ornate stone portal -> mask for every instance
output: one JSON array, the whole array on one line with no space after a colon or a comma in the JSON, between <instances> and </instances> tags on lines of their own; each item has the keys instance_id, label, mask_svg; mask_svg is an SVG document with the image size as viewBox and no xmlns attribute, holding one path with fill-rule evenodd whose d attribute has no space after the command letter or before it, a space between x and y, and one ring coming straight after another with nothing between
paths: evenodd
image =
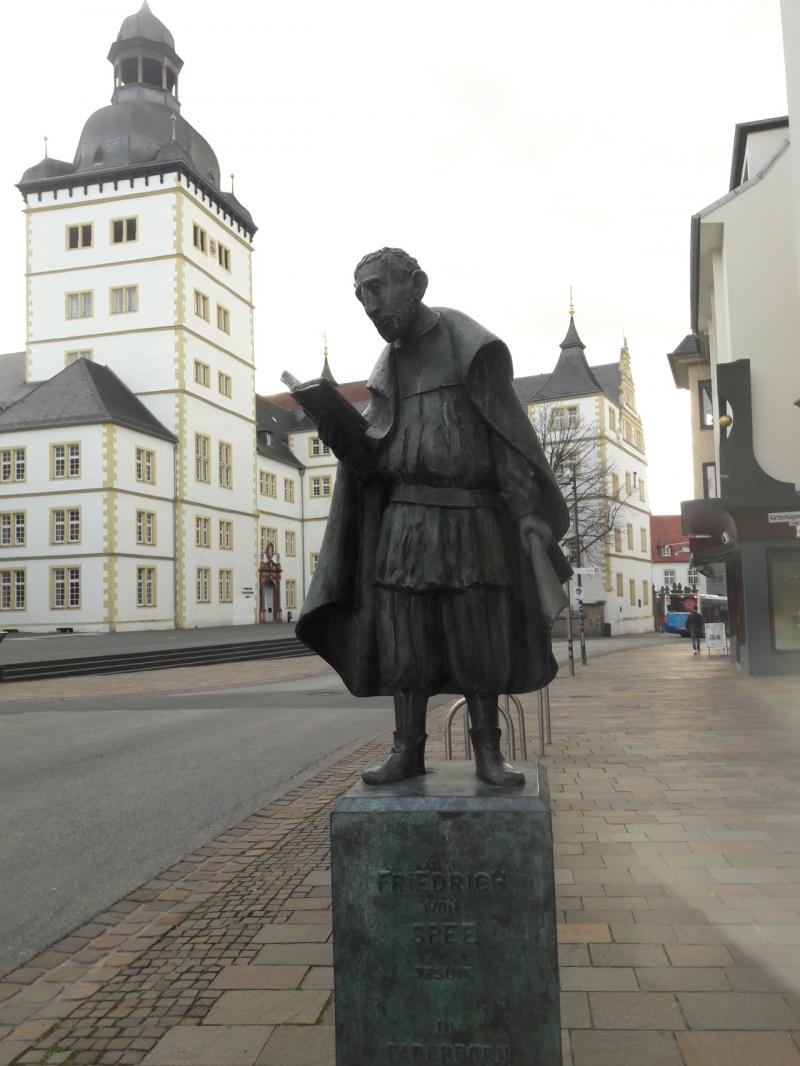
<instances>
[{"instance_id":1,"label":"ornate stone portal","mask_svg":"<svg viewBox=\"0 0 800 1066\"><path fill-rule=\"evenodd\" d=\"M259 568L259 623L282 622L281 587L282 569L280 563L280 557L275 551L273 543L269 542L261 555L261 560Z\"/></svg>"}]
</instances>

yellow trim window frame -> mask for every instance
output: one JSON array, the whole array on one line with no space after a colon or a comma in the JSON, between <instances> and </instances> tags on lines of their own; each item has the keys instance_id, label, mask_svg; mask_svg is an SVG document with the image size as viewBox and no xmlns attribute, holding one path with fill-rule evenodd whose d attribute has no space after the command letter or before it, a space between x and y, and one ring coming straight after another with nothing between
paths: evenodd
<instances>
[{"instance_id":1,"label":"yellow trim window frame","mask_svg":"<svg viewBox=\"0 0 800 1066\"><path fill-rule=\"evenodd\" d=\"M146 448L137 447L135 451L135 473L136 481L138 482L151 484L155 482L155 452Z\"/></svg>"},{"instance_id":2,"label":"yellow trim window frame","mask_svg":"<svg viewBox=\"0 0 800 1066\"><path fill-rule=\"evenodd\" d=\"M93 247L93 223L79 223L65 226L65 245L67 250L76 250Z\"/></svg>"},{"instance_id":3,"label":"yellow trim window frame","mask_svg":"<svg viewBox=\"0 0 800 1066\"><path fill-rule=\"evenodd\" d=\"M231 330L230 321L230 310L223 306L224 305L217 304L217 327L226 334L230 335Z\"/></svg>"},{"instance_id":4,"label":"yellow trim window frame","mask_svg":"<svg viewBox=\"0 0 800 1066\"><path fill-rule=\"evenodd\" d=\"M217 248L218 262L223 268L229 272L231 271L231 256L230 249L226 246L218 242Z\"/></svg>"},{"instance_id":5,"label":"yellow trim window frame","mask_svg":"<svg viewBox=\"0 0 800 1066\"><path fill-rule=\"evenodd\" d=\"M26 609L26 569L6 569L0 571L0 610L6 611Z\"/></svg>"},{"instance_id":6,"label":"yellow trim window frame","mask_svg":"<svg viewBox=\"0 0 800 1066\"><path fill-rule=\"evenodd\" d=\"M156 591L157 573L155 567L137 567L136 589L137 603L137 607L144 608L152 608L157 606L157 596Z\"/></svg>"},{"instance_id":7,"label":"yellow trim window frame","mask_svg":"<svg viewBox=\"0 0 800 1066\"><path fill-rule=\"evenodd\" d=\"M197 568L196 575L196 586L197 602L205 604L210 603L210 588L211 572L209 568L205 567Z\"/></svg>"},{"instance_id":8,"label":"yellow trim window frame","mask_svg":"<svg viewBox=\"0 0 800 1066\"><path fill-rule=\"evenodd\" d=\"M26 478L26 447L12 447L0 449L0 482L24 482Z\"/></svg>"},{"instance_id":9,"label":"yellow trim window frame","mask_svg":"<svg viewBox=\"0 0 800 1066\"><path fill-rule=\"evenodd\" d=\"M112 315L135 312L139 310L139 304L138 285L132 285L130 286L111 287L110 292L110 312Z\"/></svg>"},{"instance_id":10,"label":"yellow trim window frame","mask_svg":"<svg viewBox=\"0 0 800 1066\"><path fill-rule=\"evenodd\" d=\"M51 609L78 609L81 605L81 575L79 566L73 567L53 567L50 571L50 586L51 600L50 605Z\"/></svg>"},{"instance_id":11,"label":"yellow trim window frame","mask_svg":"<svg viewBox=\"0 0 800 1066\"><path fill-rule=\"evenodd\" d=\"M232 380L231 376L219 370L218 375L218 390L220 394L228 398L232 398Z\"/></svg>"},{"instance_id":12,"label":"yellow trim window frame","mask_svg":"<svg viewBox=\"0 0 800 1066\"><path fill-rule=\"evenodd\" d=\"M296 553L296 535L294 531L290 530L285 530L285 553L287 557L295 557Z\"/></svg>"},{"instance_id":13,"label":"yellow trim window frame","mask_svg":"<svg viewBox=\"0 0 800 1066\"><path fill-rule=\"evenodd\" d=\"M233 571L230 569L219 569L219 584L219 603L231 603L233 600Z\"/></svg>"},{"instance_id":14,"label":"yellow trim window frame","mask_svg":"<svg viewBox=\"0 0 800 1066\"><path fill-rule=\"evenodd\" d=\"M50 541L51 545L79 544L81 540L81 508L55 508L50 510Z\"/></svg>"},{"instance_id":15,"label":"yellow trim window frame","mask_svg":"<svg viewBox=\"0 0 800 1066\"><path fill-rule=\"evenodd\" d=\"M278 543L278 529L270 527L262 527L260 531L260 545L262 554L266 552L269 544L273 545L273 551L277 549Z\"/></svg>"},{"instance_id":16,"label":"yellow trim window frame","mask_svg":"<svg viewBox=\"0 0 800 1066\"><path fill-rule=\"evenodd\" d=\"M157 542L157 520L155 512L143 510L136 510L136 543L140 545L154 546Z\"/></svg>"},{"instance_id":17,"label":"yellow trim window frame","mask_svg":"<svg viewBox=\"0 0 800 1066\"><path fill-rule=\"evenodd\" d=\"M51 479L73 479L81 476L81 447L79 442L50 444L51 470Z\"/></svg>"},{"instance_id":18,"label":"yellow trim window frame","mask_svg":"<svg viewBox=\"0 0 800 1066\"><path fill-rule=\"evenodd\" d=\"M210 304L209 297L204 293L196 289L194 291L194 308L196 316L208 322L210 319Z\"/></svg>"},{"instance_id":19,"label":"yellow trim window frame","mask_svg":"<svg viewBox=\"0 0 800 1066\"><path fill-rule=\"evenodd\" d=\"M218 478L220 487L228 489L232 489L232 471L233 467L232 460L232 445L228 443L220 441L218 444Z\"/></svg>"},{"instance_id":20,"label":"yellow trim window frame","mask_svg":"<svg viewBox=\"0 0 800 1066\"><path fill-rule=\"evenodd\" d=\"M295 503L295 484L293 480L288 478L284 478L284 496L285 502L291 503Z\"/></svg>"},{"instance_id":21,"label":"yellow trim window frame","mask_svg":"<svg viewBox=\"0 0 800 1066\"><path fill-rule=\"evenodd\" d=\"M288 579L286 582L286 592L285 590L286 606L287 610L295 610L297 606L297 584L295 579Z\"/></svg>"},{"instance_id":22,"label":"yellow trim window frame","mask_svg":"<svg viewBox=\"0 0 800 1066\"><path fill-rule=\"evenodd\" d=\"M210 448L210 438L204 434L195 433L195 480L204 483L210 483L210 466L209 462Z\"/></svg>"},{"instance_id":23,"label":"yellow trim window frame","mask_svg":"<svg viewBox=\"0 0 800 1066\"><path fill-rule=\"evenodd\" d=\"M196 248L204 253L207 251L207 231L201 227L197 223L193 223L193 243Z\"/></svg>"},{"instance_id":24,"label":"yellow trim window frame","mask_svg":"<svg viewBox=\"0 0 800 1066\"><path fill-rule=\"evenodd\" d=\"M317 498L330 497L332 489L332 478L328 475L310 477L310 497Z\"/></svg>"},{"instance_id":25,"label":"yellow trim window frame","mask_svg":"<svg viewBox=\"0 0 800 1066\"><path fill-rule=\"evenodd\" d=\"M195 521L195 546L207 548L210 547L210 518L203 516L196 516Z\"/></svg>"},{"instance_id":26,"label":"yellow trim window frame","mask_svg":"<svg viewBox=\"0 0 800 1066\"><path fill-rule=\"evenodd\" d=\"M13 547L26 546L26 511L0 513L0 547Z\"/></svg>"},{"instance_id":27,"label":"yellow trim window frame","mask_svg":"<svg viewBox=\"0 0 800 1066\"><path fill-rule=\"evenodd\" d=\"M210 366L198 360L194 360L194 379L196 383L204 387L210 387Z\"/></svg>"},{"instance_id":28,"label":"yellow trim window frame","mask_svg":"<svg viewBox=\"0 0 800 1066\"><path fill-rule=\"evenodd\" d=\"M277 476L273 473L266 471L260 471L259 478L259 488L260 494L271 497L277 497Z\"/></svg>"},{"instance_id":29,"label":"yellow trim window frame","mask_svg":"<svg viewBox=\"0 0 800 1066\"><path fill-rule=\"evenodd\" d=\"M330 448L322 442L321 438L317 436L311 436L309 439L309 455L312 457L327 456L331 454Z\"/></svg>"},{"instance_id":30,"label":"yellow trim window frame","mask_svg":"<svg viewBox=\"0 0 800 1066\"><path fill-rule=\"evenodd\" d=\"M219 548L222 550L233 550L233 522L228 520L219 520Z\"/></svg>"},{"instance_id":31,"label":"yellow trim window frame","mask_svg":"<svg viewBox=\"0 0 800 1066\"><path fill-rule=\"evenodd\" d=\"M84 290L82 291L69 292L65 294L65 315L67 320L72 320L93 317L94 313L93 290Z\"/></svg>"},{"instance_id":32,"label":"yellow trim window frame","mask_svg":"<svg viewBox=\"0 0 800 1066\"><path fill-rule=\"evenodd\" d=\"M74 350L65 352L65 366L69 366L81 360L93 361L94 359L93 349L82 349L80 350Z\"/></svg>"},{"instance_id":33,"label":"yellow trim window frame","mask_svg":"<svg viewBox=\"0 0 800 1066\"><path fill-rule=\"evenodd\" d=\"M138 240L138 216L129 216L131 217L119 218L110 220L110 243L114 245L134 242Z\"/></svg>"}]
</instances>

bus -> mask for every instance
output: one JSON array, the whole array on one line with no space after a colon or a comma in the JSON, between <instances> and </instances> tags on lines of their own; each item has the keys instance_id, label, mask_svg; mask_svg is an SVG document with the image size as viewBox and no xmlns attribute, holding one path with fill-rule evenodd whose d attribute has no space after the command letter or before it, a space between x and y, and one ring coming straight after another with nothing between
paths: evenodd
<instances>
[{"instance_id":1,"label":"bus","mask_svg":"<svg viewBox=\"0 0 800 1066\"><path fill-rule=\"evenodd\" d=\"M688 615L692 610L697 609L702 616L704 622L723 622L727 624L728 616L728 605L727 596L723 596L705 593L696 594L672 594L666 598L664 621L664 632L677 633L682 637L688 637L687 621Z\"/></svg>"}]
</instances>

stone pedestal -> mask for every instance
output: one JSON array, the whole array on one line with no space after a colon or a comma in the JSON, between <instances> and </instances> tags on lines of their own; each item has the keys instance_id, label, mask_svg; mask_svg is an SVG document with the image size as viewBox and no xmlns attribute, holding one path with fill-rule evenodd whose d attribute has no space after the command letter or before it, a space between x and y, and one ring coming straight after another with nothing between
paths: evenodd
<instances>
[{"instance_id":1,"label":"stone pedestal","mask_svg":"<svg viewBox=\"0 0 800 1066\"><path fill-rule=\"evenodd\" d=\"M379 789L358 784L337 805L332 816L332 866L337 1066L394 1066L401 1063L561 1066L561 1049L551 819L545 771L532 765L524 766L526 786L517 790L501 790L477 781L472 762L440 764L424 777Z\"/></svg>"}]
</instances>

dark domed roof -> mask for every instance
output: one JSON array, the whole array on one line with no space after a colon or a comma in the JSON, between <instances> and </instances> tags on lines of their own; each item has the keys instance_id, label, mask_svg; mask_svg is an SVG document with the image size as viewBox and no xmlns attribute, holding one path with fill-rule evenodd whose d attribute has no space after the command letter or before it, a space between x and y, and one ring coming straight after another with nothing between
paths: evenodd
<instances>
[{"instance_id":1,"label":"dark domed roof","mask_svg":"<svg viewBox=\"0 0 800 1066\"><path fill-rule=\"evenodd\" d=\"M117 43L121 43L127 40L141 38L167 45L172 51L176 50L173 36L161 21L153 15L146 0L144 0L141 9L136 13L127 17L123 22L117 37Z\"/></svg>"},{"instance_id":2,"label":"dark domed roof","mask_svg":"<svg viewBox=\"0 0 800 1066\"><path fill-rule=\"evenodd\" d=\"M142 100L132 100L106 106L90 116L82 131L74 163L75 172L81 174L151 162L159 159L184 157L199 176L219 189L220 173L218 161L208 142L179 114L163 105ZM173 115L175 128L173 141Z\"/></svg>"},{"instance_id":3,"label":"dark domed roof","mask_svg":"<svg viewBox=\"0 0 800 1066\"><path fill-rule=\"evenodd\" d=\"M68 162L49 157L44 157L40 162L29 168L23 174L21 181L24 182L55 177L72 172L74 166Z\"/></svg>"}]
</instances>

